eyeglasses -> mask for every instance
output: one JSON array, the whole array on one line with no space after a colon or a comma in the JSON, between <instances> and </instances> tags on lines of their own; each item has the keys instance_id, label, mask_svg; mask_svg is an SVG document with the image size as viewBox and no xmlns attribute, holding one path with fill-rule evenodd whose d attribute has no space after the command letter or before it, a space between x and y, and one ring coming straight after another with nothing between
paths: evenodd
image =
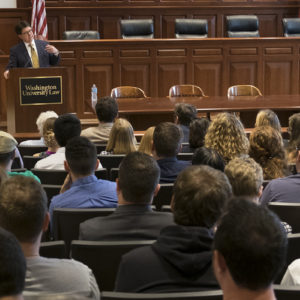
<instances>
[{"instance_id":1,"label":"eyeglasses","mask_svg":"<svg viewBox=\"0 0 300 300\"><path fill-rule=\"evenodd\" d=\"M27 31L22 33L22 35L26 35L24 34L30 35L32 33L32 29L31 29Z\"/></svg>"}]
</instances>

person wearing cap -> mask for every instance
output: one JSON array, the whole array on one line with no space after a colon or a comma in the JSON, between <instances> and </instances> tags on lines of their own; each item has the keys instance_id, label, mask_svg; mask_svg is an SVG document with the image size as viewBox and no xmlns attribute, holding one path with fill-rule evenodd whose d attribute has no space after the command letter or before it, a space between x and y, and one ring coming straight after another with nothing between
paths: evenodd
<instances>
[{"instance_id":1,"label":"person wearing cap","mask_svg":"<svg viewBox=\"0 0 300 300\"><path fill-rule=\"evenodd\" d=\"M22 175L31 177L35 178L38 182L40 182L39 178L36 176L30 171L20 172L12 172L11 169L12 164L16 154L17 148L18 143L17 142L12 135L3 131L0 131L0 167L6 171L9 177L17 175Z\"/></svg>"}]
</instances>

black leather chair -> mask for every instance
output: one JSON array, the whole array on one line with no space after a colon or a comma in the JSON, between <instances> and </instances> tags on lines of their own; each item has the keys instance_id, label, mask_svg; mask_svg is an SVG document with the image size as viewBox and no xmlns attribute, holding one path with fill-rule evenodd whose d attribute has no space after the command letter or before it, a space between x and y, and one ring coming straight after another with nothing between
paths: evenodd
<instances>
[{"instance_id":1,"label":"black leather chair","mask_svg":"<svg viewBox=\"0 0 300 300\"><path fill-rule=\"evenodd\" d=\"M67 31L63 32L62 40L91 40L100 39L100 35L98 31L94 31L88 30L84 31L80 31L74 30L76 31Z\"/></svg>"},{"instance_id":2,"label":"black leather chair","mask_svg":"<svg viewBox=\"0 0 300 300\"><path fill-rule=\"evenodd\" d=\"M154 31L153 20L151 19L132 19L128 20L121 20L120 23L121 31L121 35L123 39L133 38L137 39L144 38L153 38L154 36Z\"/></svg>"},{"instance_id":3,"label":"black leather chair","mask_svg":"<svg viewBox=\"0 0 300 300\"><path fill-rule=\"evenodd\" d=\"M122 300L120 299L143 300L147 299L156 300L194 300L219 300L223 299L223 295L222 290L214 290L210 291L189 292L167 293L159 293L155 294L143 293L129 293L115 292L111 292L105 291L101 293L101 300ZM286 298L286 300L290 298Z\"/></svg>"},{"instance_id":4,"label":"black leather chair","mask_svg":"<svg viewBox=\"0 0 300 300\"><path fill-rule=\"evenodd\" d=\"M29 170L33 169L37 161L38 161L43 158L31 156L24 155L26 156L23 156L23 159L24 167Z\"/></svg>"},{"instance_id":5,"label":"black leather chair","mask_svg":"<svg viewBox=\"0 0 300 300\"><path fill-rule=\"evenodd\" d=\"M152 205L153 204L159 212L160 209L161 210L163 205L170 205L173 191L173 188L174 184L172 183L164 183L160 184L160 189L157 195L154 197Z\"/></svg>"},{"instance_id":6,"label":"black leather chair","mask_svg":"<svg viewBox=\"0 0 300 300\"><path fill-rule=\"evenodd\" d=\"M152 244L154 241L149 240L145 241L144 240L140 241L113 241L109 242L105 241L72 241L71 248L71 254L72 258L82 262L92 269L98 284L102 291L103 290L111 291L114 289L114 285L115 281L122 255L126 253L135 248Z\"/></svg>"},{"instance_id":7,"label":"black leather chair","mask_svg":"<svg viewBox=\"0 0 300 300\"><path fill-rule=\"evenodd\" d=\"M47 147L45 146L18 146L19 151L22 156L22 157L26 155L27 156L31 156L36 153L42 152L47 150Z\"/></svg>"},{"instance_id":8,"label":"black leather chair","mask_svg":"<svg viewBox=\"0 0 300 300\"><path fill-rule=\"evenodd\" d=\"M236 37L259 37L259 21L257 16L253 15L234 15L232 16L228 16L226 17L227 29L227 36L231 38Z\"/></svg>"},{"instance_id":9,"label":"black leather chair","mask_svg":"<svg viewBox=\"0 0 300 300\"><path fill-rule=\"evenodd\" d=\"M39 251L41 256L49 258L58 258L60 259L67 258L66 253L66 246L64 241L51 241L49 242L42 242L40 246L40 251Z\"/></svg>"},{"instance_id":10,"label":"black leather chair","mask_svg":"<svg viewBox=\"0 0 300 300\"><path fill-rule=\"evenodd\" d=\"M52 228L53 236L55 240L61 240L65 241L66 245L67 253L69 253L70 245L72 240L78 239L79 235L79 229L80 223L92 218L100 216L106 216L114 212L115 208L90 208L86 209L64 208L56 208L53 212L53 221Z\"/></svg>"},{"instance_id":11,"label":"black leather chair","mask_svg":"<svg viewBox=\"0 0 300 300\"><path fill-rule=\"evenodd\" d=\"M207 20L203 19L176 19L175 22L175 37L183 39L184 38L207 38L208 28L208 24Z\"/></svg>"},{"instance_id":12,"label":"black leather chair","mask_svg":"<svg viewBox=\"0 0 300 300\"><path fill-rule=\"evenodd\" d=\"M287 37L300 37L300 18L284 18L282 19L284 36Z\"/></svg>"}]
</instances>

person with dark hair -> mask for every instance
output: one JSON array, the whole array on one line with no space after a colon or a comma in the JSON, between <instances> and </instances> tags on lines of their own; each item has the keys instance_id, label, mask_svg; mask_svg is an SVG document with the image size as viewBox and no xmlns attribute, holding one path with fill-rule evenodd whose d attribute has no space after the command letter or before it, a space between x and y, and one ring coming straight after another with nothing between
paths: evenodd
<instances>
[{"instance_id":1,"label":"person with dark hair","mask_svg":"<svg viewBox=\"0 0 300 300\"><path fill-rule=\"evenodd\" d=\"M288 163L291 164L295 163L295 161L297 157L298 152L296 151L295 150L300 143L300 113L296 113L289 117L289 124L288 129L289 135L289 139L287 147L287 155Z\"/></svg>"},{"instance_id":2,"label":"person with dark hair","mask_svg":"<svg viewBox=\"0 0 300 300\"><path fill-rule=\"evenodd\" d=\"M175 225L168 226L162 229L155 243L151 245L134 250L123 256L120 264L115 286L115 291L126 292L138 292L153 293L183 291L195 290L216 289L218 285L213 273L212 264L212 253L211 249L214 235L214 228L223 211L225 205L231 196L231 186L225 174L208 166L191 166L181 172L178 176L174 186L173 196L171 206L174 216Z\"/></svg>"},{"instance_id":3,"label":"person with dark hair","mask_svg":"<svg viewBox=\"0 0 300 300\"><path fill-rule=\"evenodd\" d=\"M241 300L251 300L255 299L268 300L276 300L272 284L282 269L285 261L287 246L287 235L278 217L267 208L259 206L253 202L242 198L230 200L227 211L223 216L220 221L215 235L213 247L214 251L213 261L214 271L217 279L223 291L223 295L224 299Z\"/></svg>"},{"instance_id":4,"label":"person with dark hair","mask_svg":"<svg viewBox=\"0 0 300 300\"><path fill-rule=\"evenodd\" d=\"M108 216L104 217L97 217L86 221L80 224L80 230L79 239L86 240L152 240L156 239L162 227L173 224L172 218L172 214L152 211L151 205L154 195L156 195L160 187L158 183L160 171L156 161L150 156L144 153L138 152L131 152L121 161L117 183L118 206L115 212Z\"/></svg>"},{"instance_id":5,"label":"person with dark hair","mask_svg":"<svg viewBox=\"0 0 300 300\"><path fill-rule=\"evenodd\" d=\"M47 230L49 222L49 214L47 211L47 196L41 185L35 180L31 178L23 176L15 176L7 180L0 188L0 226L13 233L20 243L27 262L27 270L26 274L24 296L32 296L42 294L57 294L66 292L79 293L86 293L92 299L100 299L100 293L94 276L91 270L86 266L81 263L74 260L47 258L39 256L39 251L42 234Z\"/></svg>"},{"instance_id":6,"label":"person with dark hair","mask_svg":"<svg viewBox=\"0 0 300 300\"><path fill-rule=\"evenodd\" d=\"M0 292L0 299L5 300L22 300L23 298L22 294L24 287L25 283L26 265L26 261L21 247L19 243L13 234L7 231L0 227Z\"/></svg>"},{"instance_id":7,"label":"person with dark hair","mask_svg":"<svg viewBox=\"0 0 300 300\"><path fill-rule=\"evenodd\" d=\"M212 167L213 168L221 171L224 172L225 164L224 160L218 152L211 148L201 147L197 149L196 150L192 159L192 165L207 165Z\"/></svg>"},{"instance_id":8,"label":"person with dark hair","mask_svg":"<svg viewBox=\"0 0 300 300\"><path fill-rule=\"evenodd\" d=\"M169 122L165 122L158 124L155 128L153 136L153 157L156 159L161 171L160 176L160 183L171 183L175 181L178 174L181 171L185 168L190 165L190 161L184 161L178 160L176 156L179 152L181 148L182 136L182 132L180 128L174 124Z\"/></svg>"},{"instance_id":9,"label":"person with dark hair","mask_svg":"<svg viewBox=\"0 0 300 300\"><path fill-rule=\"evenodd\" d=\"M83 208L104 207L109 208L118 206L117 205L116 183L110 181L99 179L94 175L94 172L97 168L99 164L96 147L91 141L84 137L74 137L67 142L65 154L66 155L65 170L69 173L66 179L59 195L53 197L51 201L49 210L52 224L53 212L54 208Z\"/></svg>"},{"instance_id":10,"label":"person with dark hair","mask_svg":"<svg viewBox=\"0 0 300 300\"><path fill-rule=\"evenodd\" d=\"M4 73L5 80L9 78L9 71L11 68L30 67L38 68L39 67L49 67L52 65L56 65L59 63L60 59L59 51L52 45L45 41L41 40L35 40L34 35L32 29L30 25L27 21L21 21L15 26L15 31L21 41L21 42L10 49L10 55L9 62Z\"/></svg>"},{"instance_id":11,"label":"person with dark hair","mask_svg":"<svg viewBox=\"0 0 300 300\"><path fill-rule=\"evenodd\" d=\"M79 119L73 114L63 114L56 119L54 123L54 132L55 138L60 148L58 148L57 152L45 158L40 160L36 163L34 168L39 169L57 169L64 170L65 152L65 147L67 143L71 138L75 137L80 136L81 132L81 124Z\"/></svg>"},{"instance_id":12,"label":"person with dark hair","mask_svg":"<svg viewBox=\"0 0 300 300\"><path fill-rule=\"evenodd\" d=\"M118 115L118 103L114 98L110 97L101 97L97 102L95 107L96 113L99 123L97 127L90 127L82 131L81 135L89 139L95 143L103 142L107 142L114 122Z\"/></svg>"},{"instance_id":13,"label":"person with dark hair","mask_svg":"<svg viewBox=\"0 0 300 300\"><path fill-rule=\"evenodd\" d=\"M175 124L179 124L178 125L182 130L183 134L183 138L182 142L186 143L189 142L189 133L190 129L189 128L190 124L197 116L197 110L193 105L186 103L177 103L175 106L174 112L175 120Z\"/></svg>"},{"instance_id":14,"label":"person with dark hair","mask_svg":"<svg viewBox=\"0 0 300 300\"><path fill-rule=\"evenodd\" d=\"M204 146L205 138L206 133L210 124L210 121L206 118L198 118L193 120L190 124L189 135L189 144L190 152L194 152L197 148L202 147Z\"/></svg>"}]
</instances>

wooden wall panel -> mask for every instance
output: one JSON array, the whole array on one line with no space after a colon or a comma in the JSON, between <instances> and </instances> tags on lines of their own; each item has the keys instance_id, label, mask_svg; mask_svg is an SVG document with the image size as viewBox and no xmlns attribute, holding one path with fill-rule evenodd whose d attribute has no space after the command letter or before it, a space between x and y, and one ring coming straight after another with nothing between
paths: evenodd
<instances>
[{"instance_id":1,"label":"wooden wall panel","mask_svg":"<svg viewBox=\"0 0 300 300\"><path fill-rule=\"evenodd\" d=\"M277 18L279 17L275 14L271 14L269 15L259 15L259 19L260 33L261 36L266 37L282 36L283 34L281 23L282 18Z\"/></svg>"},{"instance_id":2,"label":"wooden wall panel","mask_svg":"<svg viewBox=\"0 0 300 300\"><path fill-rule=\"evenodd\" d=\"M249 84L257 86L257 63L255 62L232 62L230 65L230 86L240 84Z\"/></svg>"}]
</instances>

